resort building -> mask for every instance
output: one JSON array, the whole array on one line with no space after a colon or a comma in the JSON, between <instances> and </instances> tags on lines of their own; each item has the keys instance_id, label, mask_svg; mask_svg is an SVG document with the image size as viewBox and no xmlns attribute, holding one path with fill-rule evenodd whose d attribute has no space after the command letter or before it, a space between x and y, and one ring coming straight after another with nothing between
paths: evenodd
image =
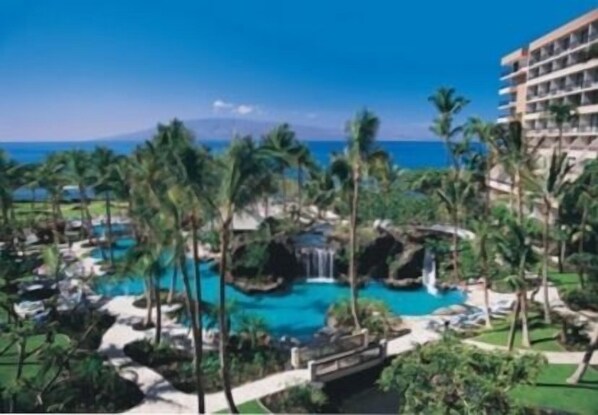
<instances>
[{"instance_id":1,"label":"resort building","mask_svg":"<svg viewBox=\"0 0 598 415\"><path fill-rule=\"evenodd\" d=\"M563 125L561 146L574 164L573 174L577 174L582 170L585 160L597 158L598 151L598 9L595 9L520 48L508 54L501 59L502 66L498 123L504 123L515 120L521 120L528 146L536 148L541 159L549 156L558 144L561 132L548 111L549 107L554 104L567 103L576 107L578 116L572 121ZM495 171L489 184L498 193L506 193L510 191L509 179L503 172Z\"/></svg>"}]
</instances>

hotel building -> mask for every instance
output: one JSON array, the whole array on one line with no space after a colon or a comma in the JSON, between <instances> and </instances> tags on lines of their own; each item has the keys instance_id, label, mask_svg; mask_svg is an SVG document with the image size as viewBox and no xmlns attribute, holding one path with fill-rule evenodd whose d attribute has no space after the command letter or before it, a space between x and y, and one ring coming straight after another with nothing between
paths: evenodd
<instances>
[{"instance_id":1,"label":"hotel building","mask_svg":"<svg viewBox=\"0 0 598 415\"><path fill-rule=\"evenodd\" d=\"M559 131L548 111L550 105L560 103L569 103L577 108L578 118L572 122L564 124L561 147L575 164L573 174L581 172L585 160L597 158L598 152L598 8L587 13L503 57L500 62L502 66L498 123L504 123L515 120L522 122L527 142L530 147L537 147L540 156L545 157L551 154L559 139ZM496 171L489 184L492 188L501 193L510 191L509 180L503 172Z\"/></svg>"}]
</instances>

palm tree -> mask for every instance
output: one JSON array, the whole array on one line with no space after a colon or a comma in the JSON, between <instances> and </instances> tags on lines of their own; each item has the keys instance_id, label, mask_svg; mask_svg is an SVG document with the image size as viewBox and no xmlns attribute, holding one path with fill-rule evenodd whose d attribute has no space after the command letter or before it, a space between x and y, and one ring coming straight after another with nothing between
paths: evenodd
<instances>
[{"instance_id":1,"label":"palm tree","mask_svg":"<svg viewBox=\"0 0 598 415\"><path fill-rule=\"evenodd\" d=\"M278 126L271 130L262 140L262 146L267 154L272 157L275 163L274 169L281 179L282 187L281 185L283 204L283 208L286 212L287 199L286 201L287 190L285 171L292 165L293 159L297 157L301 150L296 139L294 131L292 131L289 125L285 123Z\"/></svg>"},{"instance_id":2,"label":"palm tree","mask_svg":"<svg viewBox=\"0 0 598 415\"><path fill-rule=\"evenodd\" d=\"M112 193L114 193L116 176L115 167L118 163L120 158L112 150L105 147L97 147L91 157L97 176L97 181L95 187L97 194L103 194L105 202L106 222L107 231L106 236L109 252L110 267L114 268L114 255L112 229L111 200Z\"/></svg>"},{"instance_id":3,"label":"palm tree","mask_svg":"<svg viewBox=\"0 0 598 415\"><path fill-rule=\"evenodd\" d=\"M305 169L307 168L308 172L312 172L315 167L315 162L312 157L308 146L302 143L297 143L297 150L293 152L295 160L297 172L297 202L298 200L297 217L299 221L301 214L303 201L302 195L304 182L303 177Z\"/></svg>"},{"instance_id":4,"label":"palm tree","mask_svg":"<svg viewBox=\"0 0 598 415\"><path fill-rule=\"evenodd\" d=\"M505 145L499 159L511 176L511 195L515 194L517 218L521 225L523 222L523 208L525 195L524 182L523 178L528 175L536 169L535 165L537 148L529 148L526 143L521 124L519 121L514 121L499 131L501 142Z\"/></svg>"},{"instance_id":5,"label":"palm tree","mask_svg":"<svg viewBox=\"0 0 598 415\"><path fill-rule=\"evenodd\" d=\"M228 320L226 314L226 307L225 284L228 277L228 269L233 217L261 196L254 190L260 187L260 182L264 177L264 166L262 156L266 152L257 148L251 137L234 138L227 151L219 161L219 170L220 182L219 191L215 200L208 195L208 201L213 208L220 226L220 269L219 292L219 324L220 330L219 343L220 373L222 378L224 393L231 413L238 413L232 394L231 386L228 350Z\"/></svg>"},{"instance_id":6,"label":"palm tree","mask_svg":"<svg viewBox=\"0 0 598 415\"><path fill-rule=\"evenodd\" d=\"M470 101L465 98L460 96L456 96L456 90L453 88L441 87L431 96L427 100L433 104L439 115L434 120L431 129L432 132L443 139L447 147L448 166L452 164L455 170L459 170L459 161L454 155L452 151L452 139L458 135L462 131L462 126L453 127L454 116L458 114Z\"/></svg>"},{"instance_id":7,"label":"palm tree","mask_svg":"<svg viewBox=\"0 0 598 415\"><path fill-rule=\"evenodd\" d=\"M473 221L473 231L475 235L475 239L471 246L476 260L479 261L483 281L484 295L484 309L486 316L486 328L492 328L489 300L490 274L492 254L491 245L491 241L496 237L493 233L493 227L489 222L489 216Z\"/></svg>"},{"instance_id":8,"label":"palm tree","mask_svg":"<svg viewBox=\"0 0 598 415\"><path fill-rule=\"evenodd\" d=\"M557 103L551 104L548 108L548 113L556 125L559 131L558 150L558 155L562 154L562 148L563 130L565 124L570 124L579 117L575 106L571 104L563 103Z\"/></svg>"},{"instance_id":9,"label":"palm tree","mask_svg":"<svg viewBox=\"0 0 598 415\"><path fill-rule=\"evenodd\" d=\"M62 197L63 187L68 183L65 174L65 164L63 155L59 153L51 153L40 166L39 177L40 186L46 190L51 205L53 226L55 238L58 238L58 223L63 218L60 205Z\"/></svg>"},{"instance_id":10,"label":"palm tree","mask_svg":"<svg viewBox=\"0 0 598 415\"><path fill-rule=\"evenodd\" d=\"M89 201L87 195L87 187L92 183L92 165L90 159L89 154L82 150L71 150L64 153L66 169L65 172L69 181L77 186L79 193L79 199L80 205L82 226L86 228L88 236L91 240L93 233L91 215L89 211Z\"/></svg>"},{"instance_id":11,"label":"palm tree","mask_svg":"<svg viewBox=\"0 0 598 415\"><path fill-rule=\"evenodd\" d=\"M555 149L550 159L547 168L528 178L533 193L535 193L542 203L544 212L543 219L544 224L543 235L543 253L542 276L544 303L544 319L547 324L551 324L550 307L548 293L548 269L549 247L549 233L551 221L551 215L555 205L564 191L567 185L567 177L572 167L567 160L567 154L559 154Z\"/></svg>"},{"instance_id":12,"label":"palm tree","mask_svg":"<svg viewBox=\"0 0 598 415\"><path fill-rule=\"evenodd\" d=\"M375 141L380 122L373 112L364 109L356 114L354 118L348 122L347 127L348 136L347 147L347 157L351 171L352 192L351 197L350 212L349 278L351 289L351 310L356 330L361 327L359 319L357 296L356 254L358 242L357 237L357 229L359 198L359 189L363 177L368 175L368 167L376 160L387 157L386 153L378 149Z\"/></svg>"},{"instance_id":13,"label":"palm tree","mask_svg":"<svg viewBox=\"0 0 598 415\"><path fill-rule=\"evenodd\" d=\"M199 263L199 242L198 237L200 221L202 213L206 216L209 209L207 205L205 195L215 193L215 181L213 161L205 149L189 147L180 153L177 163L173 167L173 177L180 192L173 191L169 192L169 197L172 201L171 207L176 225L180 224L183 210L191 212L191 239L193 247L193 276L195 291L195 300L193 302L191 284L186 265L186 242L180 237L182 232L178 231L175 246L175 255L178 259L178 266L182 272L188 309L191 319L191 324L194 342L194 360L199 413L205 413L205 404L202 379L202 363L203 353L202 346L203 319L202 296ZM184 193L188 198L181 197ZM182 202L186 199L187 203Z\"/></svg>"},{"instance_id":14,"label":"palm tree","mask_svg":"<svg viewBox=\"0 0 598 415\"><path fill-rule=\"evenodd\" d=\"M484 204L484 214L487 216L490 212L490 192L488 187L491 179L490 174L492 169L498 162L499 155L502 149L502 145L496 124L490 122L486 122L476 116L469 119L465 128L466 136L477 136L480 142L485 145L487 153L483 171L484 179L484 193L485 197Z\"/></svg>"},{"instance_id":15,"label":"palm tree","mask_svg":"<svg viewBox=\"0 0 598 415\"><path fill-rule=\"evenodd\" d=\"M469 182L463 178L459 176L457 172L453 171L443 178L441 182L441 188L437 189L436 193L440 200L442 205L450 217L451 224L454 230L452 233L452 262L454 282L457 283L460 279L459 254L459 244L458 229L460 228L461 214L466 201L471 192L471 186Z\"/></svg>"},{"instance_id":16,"label":"palm tree","mask_svg":"<svg viewBox=\"0 0 598 415\"><path fill-rule=\"evenodd\" d=\"M578 245L577 254L581 256L584 252L588 231L591 231L589 224L591 218L595 215L598 204L598 163L594 160L586 165L581 175L573 182L568 185L560 207L559 208L573 207L573 208L581 211L579 222L576 227L577 231L573 237L577 242ZM583 288L585 283L583 267L578 267L581 288ZM573 200L573 203L566 203Z\"/></svg>"},{"instance_id":17,"label":"palm tree","mask_svg":"<svg viewBox=\"0 0 598 415\"><path fill-rule=\"evenodd\" d=\"M592 333L590 337L590 341L583 356L582 360L575 371L572 376L567 379L567 383L572 384L577 384L582 378L590 364L594 350L598 349L598 325L595 325Z\"/></svg>"},{"instance_id":18,"label":"palm tree","mask_svg":"<svg viewBox=\"0 0 598 415\"><path fill-rule=\"evenodd\" d=\"M515 310L514 309L507 345L509 350L513 349L514 337L518 318L521 317L522 329L522 347L531 347L527 317L527 296L525 276L526 271L535 263L536 259L533 251L533 247L526 224L522 224L508 216L501 225L500 232L495 233L497 251L500 258L507 267L507 282L514 288L517 293L517 300Z\"/></svg>"},{"instance_id":19,"label":"palm tree","mask_svg":"<svg viewBox=\"0 0 598 415\"><path fill-rule=\"evenodd\" d=\"M0 203L4 225L8 225L12 215L10 213L12 208L13 196L13 192L20 186L22 177L22 167L14 160L10 159L4 151L0 149Z\"/></svg>"}]
</instances>

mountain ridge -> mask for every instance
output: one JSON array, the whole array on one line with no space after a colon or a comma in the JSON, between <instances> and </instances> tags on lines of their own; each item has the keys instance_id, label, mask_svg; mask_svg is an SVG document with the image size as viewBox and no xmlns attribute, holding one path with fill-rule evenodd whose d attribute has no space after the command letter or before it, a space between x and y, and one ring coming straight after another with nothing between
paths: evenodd
<instances>
[{"instance_id":1,"label":"mountain ridge","mask_svg":"<svg viewBox=\"0 0 598 415\"><path fill-rule=\"evenodd\" d=\"M198 119L183 120L184 124L188 128L199 138L204 138L212 140L229 140L234 134L245 135L251 135L255 137L259 137L265 134L274 127L281 123L274 121L266 121L247 119L225 118L202 118ZM329 128L298 124L290 124L299 139L307 139L315 141L322 140L338 139L344 137L344 132L340 129ZM96 138L91 140L112 141L142 141L151 138L155 132L155 128L150 128L137 131Z\"/></svg>"}]
</instances>

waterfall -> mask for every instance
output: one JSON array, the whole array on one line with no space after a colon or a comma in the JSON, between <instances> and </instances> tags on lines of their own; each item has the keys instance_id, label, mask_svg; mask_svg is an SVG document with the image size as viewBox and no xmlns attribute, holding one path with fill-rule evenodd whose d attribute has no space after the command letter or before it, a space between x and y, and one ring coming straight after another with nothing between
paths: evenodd
<instances>
[{"instance_id":1,"label":"waterfall","mask_svg":"<svg viewBox=\"0 0 598 415\"><path fill-rule=\"evenodd\" d=\"M438 295L438 290L436 287L436 263L435 256L431 249L427 248L426 247L425 251L423 263L422 282L426 288L429 294L434 295Z\"/></svg>"},{"instance_id":2,"label":"waterfall","mask_svg":"<svg viewBox=\"0 0 598 415\"><path fill-rule=\"evenodd\" d=\"M334 250L326 248L317 248L304 248L301 252L302 263L306 274L305 274L308 282L330 283L334 283L334 258L335 254Z\"/></svg>"}]
</instances>

